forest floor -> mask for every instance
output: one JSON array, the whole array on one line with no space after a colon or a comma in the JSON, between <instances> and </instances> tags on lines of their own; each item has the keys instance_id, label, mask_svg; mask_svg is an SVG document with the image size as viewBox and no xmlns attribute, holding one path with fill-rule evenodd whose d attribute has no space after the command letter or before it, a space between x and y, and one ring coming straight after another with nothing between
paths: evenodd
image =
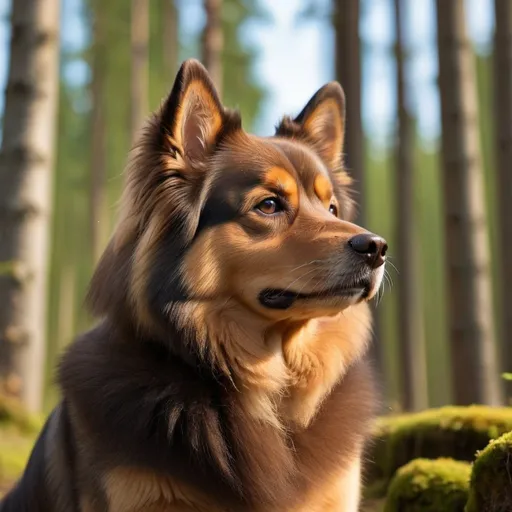
<instances>
[{"instance_id":1,"label":"forest floor","mask_svg":"<svg viewBox=\"0 0 512 512\"><path fill-rule=\"evenodd\" d=\"M27 414L14 402L7 398L0 396L0 497L11 487L22 472L27 461L38 433L42 425L42 421L40 419Z\"/></svg>"}]
</instances>

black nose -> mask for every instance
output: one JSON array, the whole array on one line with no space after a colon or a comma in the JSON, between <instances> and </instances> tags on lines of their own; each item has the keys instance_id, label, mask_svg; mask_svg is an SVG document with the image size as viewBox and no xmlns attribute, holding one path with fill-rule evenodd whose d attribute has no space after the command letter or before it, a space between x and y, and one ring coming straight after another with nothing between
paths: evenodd
<instances>
[{"instance_id":1,"label":"black nose","mask_svg":"<svg viewBox=\"0 0 512 512\"><path fill-rule=\"evenodd\" d=\"M386 242L383 238L371 233L367 233L361 234L355 236L348 241L349 246L356 252L366 258L368 264L373 268L377 268L385 262L385 257L388 247Z\"/></svg>"}]
</instances>

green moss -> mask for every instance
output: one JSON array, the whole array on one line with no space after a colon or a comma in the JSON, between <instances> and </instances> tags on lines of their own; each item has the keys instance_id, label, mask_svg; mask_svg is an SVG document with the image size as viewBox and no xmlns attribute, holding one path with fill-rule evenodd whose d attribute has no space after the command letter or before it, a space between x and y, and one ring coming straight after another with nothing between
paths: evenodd
<instances>
[{"instance_id":1,"label":"green moss","mask_svg":"<svg viewBox=\"0 0 512 512\"><path fill-rule=\"evenodd\" d=\"M469 463L446 458L436 460L422 459L413 460L398 470L390 485L384 512L463 512L468 498L468 492L471 467Z\"/></svg>"},{"instance_id":2,"label":"green moss","mask_svg":"<svg viewBox=\"0 0 512 512\"><path fill-rule=\"evenodd\" d=\"M473 465L470 488L470 497L465 512L508 512L512 510L512 431L495 440L491 441L488 446L479 453Z\"/></svg>"},{"instance_id":3,"label":"green moss","mask_svg":"<svg viewBox=\"0 0 512 512\"><path fill-rule=\"evenodd\" d=\"M447 457L462 461L473 461L477 451L486 447L490 440L496 438L512 429L512 408L496 408L481 406L457 407L451 406L437 409L430 409L422 412L380 418L376 426L373 445L368 456L369 461L367 479L368 484L364 494L369 497L379 497L384 495L387 487L396 470L416 458L434 459L442 457Z\"/></svg>"}]
</instances>

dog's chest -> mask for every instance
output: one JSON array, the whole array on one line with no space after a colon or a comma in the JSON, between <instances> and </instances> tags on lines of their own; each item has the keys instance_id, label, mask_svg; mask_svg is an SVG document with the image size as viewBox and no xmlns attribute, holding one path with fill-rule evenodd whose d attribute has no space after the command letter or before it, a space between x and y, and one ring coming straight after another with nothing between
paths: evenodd
<instances>
[{"instance_id":1,"label":"dog's chest","mask_svg":"<svg viewBox=\"0 0 512 512\"><path fill-rule=\"evenodd\" d=\"M205 497L198 492L169 477L160 475L154 472L137 468L119 467L108 472L103 480L108 504L108 512L185 512L201 510L207 510L213 512L221 512L221 509L213 508L211 504L207 503Z\"/></svg>"},{"instance_id":2,"label":"dog's chest","mask_svg":"<svg viewBox=\"0 0 512 512\"><path fill-rule=\"evenodd\" d=\"M231 512L230 508L224 508L214 504L211 499L196 489L183 484L169 477L162 476L150 471L134 468L120 467L108 472L103 481L108 504L108 512ZM318 486L314 492L308 492L299 500L294 500L296 504L291 506L283 505L271 510L266 509L258 509L251 512L357 512L359 502L359 458L356 458L348 469L331 481ZM92 512L95 508L84 506L83 511Z\"/></svg>"}]
</instances>

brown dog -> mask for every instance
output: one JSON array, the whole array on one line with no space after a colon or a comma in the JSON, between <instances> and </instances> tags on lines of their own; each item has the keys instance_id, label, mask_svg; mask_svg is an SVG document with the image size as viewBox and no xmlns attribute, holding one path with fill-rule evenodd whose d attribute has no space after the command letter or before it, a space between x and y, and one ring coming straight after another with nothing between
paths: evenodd
<instances>
[{"instance_id":1,"label":"brown dog","mask_svg":"<svg viewBox=\"0 0 512 512\"><path fill-rule=\"evenodd\" d=\"M375 295L383 277L386 241L350 222L353 206L348 189L350 180L342 168L341 151L344 133L344 95L338 83L329 83L318 91L295 120L284 118L273 138L258 138L242 131L239 115L223 107L204 68L196 60L183 63L171 94L159 112L148 122L128 169L120 221L92 279L89 297L93 311L102 318L99 325L76 340L68 349L58 371L64 399L50 417L37 443L22 479L0 506L1 511L96 512L244 511L273 512L357 511L358 507L362 449L375 408L371 374L363 358L371 331L367 301Z\"/></svg>"}]
</instances>

